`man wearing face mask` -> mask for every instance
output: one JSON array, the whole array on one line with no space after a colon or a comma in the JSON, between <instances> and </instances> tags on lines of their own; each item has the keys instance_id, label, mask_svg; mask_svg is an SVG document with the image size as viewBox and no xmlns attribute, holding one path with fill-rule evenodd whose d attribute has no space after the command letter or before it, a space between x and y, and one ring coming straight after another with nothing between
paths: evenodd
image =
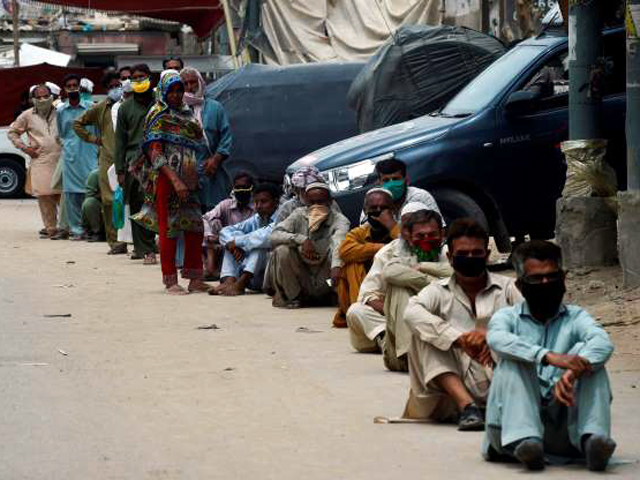
<instances>
[{"instance_id":1,"label":"man wearing face mask","mask_svg":"<svg viewBox=\"0 0 640 480\"><path fill-rule=\"evenodd\" d=\"M63 162L62 179L64 194L64 199L71 240L85 240L85 234L82 221L82 206L85 197L87 177L97 166L98 149L96 145L85 141L78 136L73 128L74 121L93 107L92 103L81 100L80 87L80 77L74 74L70 74L65 77L63 85L67 94L67 101L57 109L58 134L62 147L61 161ZM88 127L94 135L95 127Z\"/></svg>"},{"instance_id":2,"label":"man wearing face mask","mask_svg":"<svg viewBox=\"0 0 640 480\"><path fill-rule=\"evenodd\" d=\"M195 68L187 67L180 70L180 75L185 85L185 92L184 101L191 108L205 133L205 141L198 156L200 173L201 177L200 182L201 187L200 194L204 211L208 211L225 198L229 189L229 176L223 165L230 156L232 144L232 135L227 115L222 104L211 98L205 98L204 93L206 85L200 73ZM170 63L177 63L176 59L169 59Z\"/></svg>"},{"instance_id":3,"label":"man wearing face mask","mask_svg":"<svg viewBox=\"0 0 640 480\"><path fill-rule=\"evenodd\" d=\"M401 240L393 251L393 255L382 270L382 277L386 285L384 312L386 319L386 331L382 347L384 365L391 371L408 371L407 355L411 341L411 332L404 318L404 313L410 298L418 293L430 283L450 276L453 272L445 256L443 220L437 212L422 207L409 216L403 223L403 227L406 231L406 240ZM409 209L415 204L411 203L402 210Z\"/></svg>"},{"instance_id":4,"label":"man wearing face mask","mask_svg":"<svg viewBox=\"0 0 640 480\"><path fill-rule=\"evenodd\" d=\"M488 272L486 266L490 252L488 248L489 235L474 219L458 219L450 226L447 240L448 256L455 273L449 278L431 283L416 296L410 299L404 315L405 320L412 334L409 350L409 370L411 389L403 416L407 418L431 419L437 421L457 421L459 431L483 430L484 426L482 408L486 402L493 366L493 359L486 341L486 327L493 314L501 308L514 305L522 300L514 280Z\"/></svg>"},{"instance_id":5,"label":"man wearing face mask","mask_svg":"<svg viewBox=\"0 0 640 480\"><path fill-rule=\"evenodd\" d=\"M332 286L334 289L341 274L342 261L339 254L339 249L350 227L349 220L343 215L331 209L332 198L329 187L324 183L311 183L305 190L307 205L296 209L287 219L276 226L271 237L272 244L274 248L271 261L271 286L275 291L273 306L281 308L298 308L310 304L329 304L332 299Z\"/></svg>"},{"instance_id":6,"label":"man wearing face mask","mask_svg":"<svg viewBox=\"0 0 640 480\"><path fill-rule=\"evenodd\" d=\"M254 215L255 209L253 198L253 191L255 182L251 174L247 172L239 172L234 176L232 195L221 202L203 216L204 228L204 240L203 245L206 249L205 280L217 280L216 275L222 251L219 235L221 230L225 227L234 225L247 219Z\"/></svg>"},{"instance_id":7,"label":"man wearing face mask","mask_svg":"<svg viewBox=\"0 0 640 480\"><path fill-rule=\"evenodd\" d=\"M128 253L126 243L117 241L117 232L112 223L112 215L113 193L110 188L107 173L113 162L115 146L115 134L112 116L112 108L122 97L122 87L118 74L114 72L108 72L103 78L102 83L107 92L107 99L94 106L74 121L73 128L77 135L86 142L97 145L99 149L98 167L99 171L99 191L107 241L110 248L108 254L112 255ZM95 134L88 130L88 126L94 127Z\"/></svg>"},{"instance_id":8,"label":"man wearing face mask","mask_svg":"<svg viewBox=\"0 0 640 480\"><path fill-rule=\"evenodd\" d=\"M365 194L364 207L368 219L367 223L351 230L342 244L339 253L343 263L342 274L338 281L337 289L339 306L333 320L334 328L347 328L346 314L350 306L357 301L360 287L372 264L374 255L385 245L399 237L400 229L391 211L393 201L390 192L381 188L373 188Z\"/></svg>"},{"instance_id":9,"label":"man wearing face mask","mask_svg":"<svg viewBox=\"0 0 640 480\"><path fill-rule=\"evenodd\" d=\"M57 126L55 110L53 106L53 97L48 85L40 84L33 89L31 95L35 106L23 112L18 117L9 127L7 134L9 139L16 147L31 157L30 172L32 194L37 198L44 228L41 232L41 238L50 238L56 234L58 204L60 197L60 191L51 187L52 177L58 163L61 151L57 138ZM28 144L23 143L22 134L27 134Z\"/></svg>"},{"instance_id":10,"label":"man wearing face mask","mask_svg":"<svg viewBox=\"0 0 640 480\"><path fill-rule=\"evenodd\" d=\"M145 63L132 66L132 84L133 97L126 100L118 110L118 117L115 132L115 147L114 160L119 183L123 189L125 197L125 203L129 205L131 216L140 211L144 202L144 194L139 183L129 171L129 165L137 160L142 153L141 148L143 138L145 117L155 102L151 81L151 71ZM134 246L133 259L144 259L144 264L149 265L157 263L155 252L155 236L154 232L147 230L140 223L133 222L131 227Z\"/></svg>"},{"instance_id":11,"label":"man wearing face mask","mask_svg":"<svg viewBox=\"0 0 640 480\"><path fill-rule=\"evenodd\" d=\"M427 209L435 211L441 214L440 210L433 196L425 190L415 187L410 186L405 163L396 159L389 159L378 162L375 167L376 173L378 177L378 185L387 190L392 194L393 200L393 210L394 216L398 219L400 213L404 206L410 203L415 202L421 203L425 205ZM366 213L363 210L360 221L361 224L366 221Z\"/></svg>"},{"instance_id":12,"label":"man wearing face mask","mask_svg":"<svg viewBox=\"0 0 640 480\"><path fill-rule=\"evenodd\" d=\"M605 365L615 349L605 330L581 307L563 304L565 281L560 247L545 241L532 241L519 246L512 256L518 279L517 283L525 299L523 303L498 311L490 321L487 339L489 345L499 358L492 382L487 409L487 429L482 452L488 460L497 460L499 455L514 457L531 470L543 470L546 454L572 459L585 459L589 470L604 471L617 444L611 439L611 392Z\"/></svg>"}]
</instances>

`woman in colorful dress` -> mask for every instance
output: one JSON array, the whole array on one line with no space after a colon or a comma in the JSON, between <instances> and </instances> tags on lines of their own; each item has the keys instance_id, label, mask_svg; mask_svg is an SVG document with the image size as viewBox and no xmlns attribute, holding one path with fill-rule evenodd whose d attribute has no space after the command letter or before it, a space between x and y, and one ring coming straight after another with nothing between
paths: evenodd
<instances>
[{"instance_id":1,"label":"woman in colorful dress","mask_svg":"<svg viewBox=\"0 0 640 480\"><path fill-rule=\"evenodd\" d=\"M203 272L201 254L201 247L203 239L203 224L198 192L198 170L197 153L203 143L203 132L191 111L183 102L184 84L177 73L169 73L162 78L159 86L160 98L148 113L145 123L141 158L132 167L132 173L138 177L145 191L145 203L141 211L131 218L146 228L158 233L160 240L160 251L163 282L168 294L183 295L192 292L205 292L210 287L202 281ZM191 280L186 290L178 284L176 261L177 239L181 231L185 235L185 254L182 277Z\"/></svg>"}]
</instances>

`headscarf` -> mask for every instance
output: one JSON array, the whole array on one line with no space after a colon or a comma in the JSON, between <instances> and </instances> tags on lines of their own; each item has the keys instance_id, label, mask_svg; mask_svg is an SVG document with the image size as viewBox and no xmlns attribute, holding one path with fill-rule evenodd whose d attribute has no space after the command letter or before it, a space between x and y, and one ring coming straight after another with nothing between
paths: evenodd
<instances>
[{"instance_id":1,"label":"headscarf","mask_svg":"<svg viewBox=\"0 0 640 480\"><path fill-rule=\"evenodd\" d=\"M317 168L312 166L305 166L307 167L302 167L294 172L292 175L291 180L292 185L297 188L306 189L310 184L315 183L325 183L325 179Z\"/></svg>"},{"instance_id":2,"label":"headscarf","mask_svg":"<svg viewBox=\"0 0 640 480\"><path fill-rule=\"evenodd\" d=\"M167 100L167 96L171 87L176 84L183 84L178 72L167 72L161 79L158 86L159 98L147 115L145 123L143 150L151 142L160 140L161 141L196 149L200 146L203 140L203 132L201 126L195 120L191 111L184 103L176 109L169 107Z\"/></svg>"},{"instance_id":3,"label":"headscarf","mask_svg":"<svg viewBox=\"0 0 640 480\"><path fill-rule=\"evenodd\" d=\"M196 93L190 93L186 92L184 96L185 103L192 108L197 119L202 126L202 113L205 100L204 96L204 92L206 84L202 76L199 71L192 67L185 67L180 71L180 75L183 80L185 75L194 75L198 81L198 89Z\"/></svg>"}]
</instances>

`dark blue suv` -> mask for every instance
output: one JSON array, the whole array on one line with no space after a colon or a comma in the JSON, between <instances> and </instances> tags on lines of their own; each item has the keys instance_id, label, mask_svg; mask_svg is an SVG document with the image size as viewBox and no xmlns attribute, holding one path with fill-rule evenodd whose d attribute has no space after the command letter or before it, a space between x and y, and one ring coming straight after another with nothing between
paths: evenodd
<instances>
[{"instance_id":1,"label":"dark blue suv","mask_svg":"<svg viewBox=\"0 0 640 480\"><path fill-rule=\"evenodd\" d=\"M568 38L561 32L547 32L539 36L520 43L491 65L439 111L413 120L353 137L309 154L288 167L289 174L298 166L311 164L323 171L343 211L355 222L361 209L364 192L375 181L374 164L381 159L396 158L407 164L411 184L432 191L448 221L461 216L473 216L489 227L501 251L507 251L510 246L509 237L529 234L537 238L551 238L554 232L556 199L560 197L566 174L566 163L559 144L568 138ZM603 107L605 138L609 139L608 159L617 172L620 185L625 183L625 36L623 28L604 31L604 57L608 60Z\"/></svg>"}]
</instances>

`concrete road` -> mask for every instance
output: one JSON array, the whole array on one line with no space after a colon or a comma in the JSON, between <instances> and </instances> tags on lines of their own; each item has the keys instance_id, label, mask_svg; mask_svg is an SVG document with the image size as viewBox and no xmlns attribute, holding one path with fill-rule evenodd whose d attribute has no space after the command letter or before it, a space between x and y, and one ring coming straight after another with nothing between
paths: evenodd
<instances>
[{"instance_id":1,"label":"concrete road","mask_svg":"<svg viewBox=\"0 0 640 480\"><path fill-rule=\"evenodd\" d=\"M105 244L38 240L39 218L34 201L1 201L0 206L0 308L2 323L0 338L0 433L0 479L94 480L103 479L335 479L444 478L453 479L524 478L520 466L487 464L479 456L481 433L460 433L451 425L379 425L372 423L376 415L400 415L407 394L408 376L384 371L380 356L352 353L346 331L330 329L331 309L275 310L262 294L229 299L195 295L178 298L163 295L159 267L145 266L124 256L107 257ZM620 479L640 479L640 375L635 363L617 355L610 367L614 391L614 434L619 446L616 457L621 463L604 476ZM576 466L547 468L545 478L572 479L594 476ZM196 327L215 323L220 330L200 330Z\"/></svg>"}]
</instances>

